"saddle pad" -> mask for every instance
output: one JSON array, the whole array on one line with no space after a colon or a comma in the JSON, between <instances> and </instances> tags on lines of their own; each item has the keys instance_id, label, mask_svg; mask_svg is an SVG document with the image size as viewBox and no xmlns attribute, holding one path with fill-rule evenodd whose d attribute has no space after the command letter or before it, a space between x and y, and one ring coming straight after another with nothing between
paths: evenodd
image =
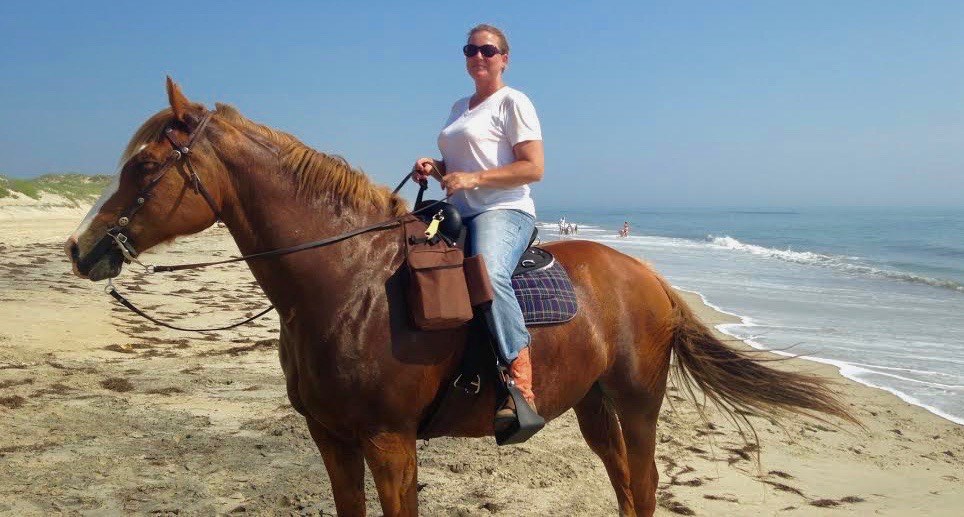
<instances>
[{"instance_id":1,"label":"saddle pad","mask_svg":"<svg viewBox=\"0 0 964 517\"><path fill-rule=\"evenodd\" d=\"M525 324L530 325L561 323L571 320L577 312L577 299L570 278L560 263L553 261L549 267L523 273L512 277L511 281L524 316Z\"/></svg>"}]
</instances>

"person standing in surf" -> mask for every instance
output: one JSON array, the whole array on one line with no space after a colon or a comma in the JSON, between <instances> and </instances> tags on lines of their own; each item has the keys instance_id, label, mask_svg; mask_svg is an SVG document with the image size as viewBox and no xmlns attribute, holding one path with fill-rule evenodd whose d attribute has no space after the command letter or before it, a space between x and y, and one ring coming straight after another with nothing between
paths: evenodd
<instances>
[{"instance_id":1,"label":"person standing in surf","mask_svg":"<svg viewBox=\"0 0 964 517\"><path fill-rule=\"evenodd\" d=\"M480 24L469 30L467 44L462 48L467 70L475 85L474 93L455 102L438 139L442 160L424 157L416 161L412 178L420 181L430 176L437 178L464 219L468 232L466 255L483 255L495 294L488 323L498 347L503 365L529 405L535 410L529 347L531 340L511 284L511 274L527 245L535 224L535 208L529 185L542 179L544 171L544 154L540 123L533 104L523 92L505 85L503 75L509 63L509 45L503 31L490 25ZM496 429L515 421L515 407L510 396L496 414Z\"/></svg>"}]
</instances>

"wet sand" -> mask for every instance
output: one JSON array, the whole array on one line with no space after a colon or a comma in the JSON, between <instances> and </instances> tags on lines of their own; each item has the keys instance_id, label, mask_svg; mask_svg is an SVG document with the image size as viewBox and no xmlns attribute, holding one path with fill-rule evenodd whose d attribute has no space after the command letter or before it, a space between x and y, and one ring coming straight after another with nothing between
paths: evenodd
<instances>
[{"instance_id":1,"label":"wet sand","mask_svg":"<svg viewBox=\"0 0 964 517\"><path fill-rule=\"evenodd\" d=\"M160 329L117 306L98 285L72 277L60 246L84 212L32 212L0 217L0 455L0 513L9 515L168 513L334 514L334 506L323 464L300 416L289 406L277 357L277 320L274 313L239 329L198 335ZM660 418L657 456L660 478L658 515L957 515L964 504L964 429L886 393L843 379L831 366L796 359L779 362L777 367L808 371L836 379L839 391L867 427L836 426L794 417L778 423L765 416L751 416L763 450L747 444L730 422L711 408L704 422L693 405L671 386ZM498 448L492 439L436 439L419 443L419 497L422 515L616 515L615 497L602 464L582 441L574 415L569 411L524 445ZM117 283L122 291L155 315L198 326L235 321L268 304L244 266L227 266L213 270L142 277L126 270ZM189 262L237 252L225 229L213 229L156 253L157 263ZM731 318L704 305L696 295L684 294L703 320L714 326ZM381 514L370 478L368 488L370 514Z\"/></svg>"}]
</instances>

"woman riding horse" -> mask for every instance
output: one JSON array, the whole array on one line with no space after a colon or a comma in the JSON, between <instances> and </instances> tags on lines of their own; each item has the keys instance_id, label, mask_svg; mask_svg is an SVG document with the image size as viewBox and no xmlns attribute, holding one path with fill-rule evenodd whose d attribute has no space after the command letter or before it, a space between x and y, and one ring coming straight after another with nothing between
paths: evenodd
<instances>
[{"instance_id":1,"label":"woman riding horse","mask_svg":"<svg viewBox=\"0 0 964 517\"><path fill-rule=\"evenodd\" d=\"M498 348L501 363L532 409L536 409L532 388L531 337L526 327L510 278L532 235L535 221L535 209L528 184L542 180L544 159L540 123L533 105L525 94L504 84L502 77L509 60L509 45L502 31L490 25L482 24L469 30L467 43L463 48L468 72L475 84L475 94L456 101L438 138L438 143L443 159L421 158L415 162L413 177L420 182L432 175L439 180L468 227L467 255L482 255L488 270L494 292L487 324ZM515 408L512 397L507 397L495 418L497 428L506 427L515 420Z\"/></svg>"},{"instance_id":2,"label":"woman riding horse","mask_svg":"<svg viewBox=\"0 0 964 517\"><path fill-rule=\"evenodd\" d=\"M376 229L325 247L248 261L249 268L279 314L281 362L290 402L303 418L324 459L339 515L365 515L365 463L369 466L385 516L415 516L418 512L417 440L419 427L458 366L469 336L465 328L422 333L410 324L404 288L404 235L398 225L377 225L406 214L405 202L339 159L314 151L290 135L250 121L228 105L211 110L189 101L169 78L169 106L146 121L129 142L117 177L65 245L77 275L97 281L119 275L126 257L180 236L200 232L221 218L243 254L280 249L370 226ZM576 291L580 312L566 324L532 327L533 391L538 397L540 414L548 421L573 408L586 441L603 462L615 490L620 515L652 515L655 510L658 475L655 462L656 424L671 367L685 388L696 387L739 420L746 413L819 412L853 420L823 379L777 369L720 341L700 323L670 286L644 263L600 244L573 240L546 246L568 271ZM485 382L474 405L431 436L492 436L496 389Z\"/></svg>"}]
</instances>

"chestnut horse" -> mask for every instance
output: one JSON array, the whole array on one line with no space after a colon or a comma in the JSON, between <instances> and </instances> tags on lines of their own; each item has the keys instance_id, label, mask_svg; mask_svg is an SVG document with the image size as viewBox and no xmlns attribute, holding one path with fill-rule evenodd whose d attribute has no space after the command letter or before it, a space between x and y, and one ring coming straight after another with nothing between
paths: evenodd
<instances>
[{"instance_id":1,"label":"chestnut horse","mask_svg":"<svg viewBox=\"0 0 964 517\"><path fill-rule=\"evenodd\" d=\"M366 233L327 247L248 262L250 269L280 315L280 358L291 404L304 417L327 467L338 515L365 514L364 465L370 467L385 515L417 515L416 441L419 425L459 364L468 335L466 329L422 332L409 324L404 293L402 231L396 228ZM652 515L655 509L658 473L654 459L657 420L671 367L689 389L699 389L734 416L745 411L822 413L853 420L821 379L775 370L717 340L659 275L637 259L590 241L567 241L545 245L568 270L578 295L579 314L569 323L531 328L534 387L540 413L548 422L573 407L584 439L604 464L613 485L621 515ZM292 136L248 120L231 107L219 104L213 112L190 102L168 78L169 106L146 121L132 138L123 155L118 177L65 245L76 274L96 281L118 275L125 259L107 234L122 225L126 240L139 250L205 229L220 217L244 254L287 247L376 223L406 213L405 202L341 160L312 150ZM437 435L480 437L493 435L494 388L489 382L472 409ZM186 160L178 141L194 145Z\"/></svg>"}]
</instances>

